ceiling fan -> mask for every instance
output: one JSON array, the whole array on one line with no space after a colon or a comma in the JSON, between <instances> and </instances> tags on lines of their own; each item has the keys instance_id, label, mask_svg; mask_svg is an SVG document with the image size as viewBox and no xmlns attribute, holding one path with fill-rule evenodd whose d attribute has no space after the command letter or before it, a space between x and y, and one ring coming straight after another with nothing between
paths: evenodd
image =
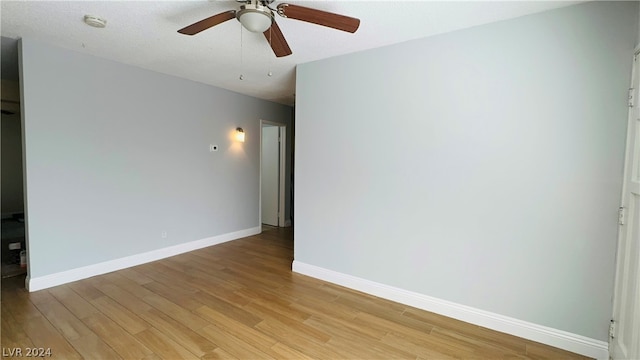
<instances>
[{"instance_id":1,"label":"ceiling fan","mask_svg":"<svg viewBox=\"0 0 640 360\"><path fill-rule=\"evenodd\" d=\"M180 34L193 35L229 20L235 18L248 30L252 32L262 32L269 43L276 56L280 57L291 55L292 52L274 18L274 12L282 17L294 19L353 33L358 29L360 23L359 19L315 9L281 2L275 9L268 6L275 0L236 0L242 3L239 10L230 10L212 16L178 30Z\"/></svg>"}]
</instances>

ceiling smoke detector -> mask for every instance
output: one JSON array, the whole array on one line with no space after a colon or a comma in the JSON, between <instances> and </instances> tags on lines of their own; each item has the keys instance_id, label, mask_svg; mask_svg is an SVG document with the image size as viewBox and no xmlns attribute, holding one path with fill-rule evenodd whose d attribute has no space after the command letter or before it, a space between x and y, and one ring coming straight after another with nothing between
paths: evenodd
<instances>
[{"instance_id":1,"label":"ceiling smoke detector","mask_svg":"<svg viewBox=\"0 0 640 360\"><path fill-rule=\"evenodd\" d=\"M98 28L105 28L107 23L105 19L96 16L90 15L85 15L84 17L84 21L87 25Z\"/></svg>"}]
</instances>

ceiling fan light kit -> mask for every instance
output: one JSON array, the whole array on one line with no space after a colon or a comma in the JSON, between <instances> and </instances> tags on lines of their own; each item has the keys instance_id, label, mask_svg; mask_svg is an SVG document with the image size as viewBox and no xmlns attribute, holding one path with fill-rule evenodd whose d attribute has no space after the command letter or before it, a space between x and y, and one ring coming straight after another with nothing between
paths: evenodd
<instances>
[{"instance_id":1,"label":"ceiling fan light kit","mask_svg":"<svg viewBox=\"0 0 640 360\"><path fill-rule=\"evenodd\" d=\"M275 10L268 6L275 0L237 0L242 3L239 10L229 10L209 17L178 30L180 34L193 35L229 20L235 18L249 31L257 33L262 32L277 57L290 56L292 52L274 17L274 11L281 17L315 24L351 33L355 33L359 27L360 21L359 19L315 9L286 3L279 4Z\"/></svg>"},{"instance_id":2,"label":"ceiling fan light kit","mask_svg":"<svg viewBox=\"0 0 640 360\"><path fill-rule=\"evenodd\" d=\"M261 33L264 32L270 28L274 19L272 11L268 7L261 4L257 0L253 0L245 5L241 5L240 10L236 12L236 17L241 24L249 31L257 33Z\"/></svg>"}]
</instances>

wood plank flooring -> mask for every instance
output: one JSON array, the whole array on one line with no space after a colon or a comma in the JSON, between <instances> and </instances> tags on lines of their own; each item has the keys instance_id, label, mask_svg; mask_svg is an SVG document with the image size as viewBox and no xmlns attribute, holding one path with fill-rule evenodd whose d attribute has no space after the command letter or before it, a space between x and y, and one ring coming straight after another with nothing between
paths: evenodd
<instances>
[{"instance_id":1,"label":"wood plank flooring","mask_svg":"<svg viewBox=\"0 0 640 360\"><path fill-rule=\"evenodd\" d=\"M51 349L52 358L65 359L411 359L577 359L581 356L357 292L290 272L293 255L292 229L268 228L261 234L124 270L32 293L27 293L20 282L25 278L4 279L2 283L1 312L1 340L4 354L15 347L23 349L37 347Z\"/></svg>"}]
</instances>

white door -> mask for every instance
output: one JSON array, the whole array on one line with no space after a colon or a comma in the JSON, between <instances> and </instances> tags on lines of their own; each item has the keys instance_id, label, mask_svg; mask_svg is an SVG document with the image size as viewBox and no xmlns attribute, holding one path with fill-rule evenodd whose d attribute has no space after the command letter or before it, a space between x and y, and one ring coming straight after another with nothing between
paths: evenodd
<instances>
[{"instance_id":1,"label":"white door","mask_svg":"<svg viewBox=\"0 0 640 360\"><path fill-rule=\"evenodd\" d=\"M280 159L279 148L279 126L274 126L266 125L262 127L262 148L261 171L262 176L261 183L261 204L262 223L267 225L278 226L279 192L280 187L279 180L279 163Z\"/></svg>"},{"instance_id":2,"label":"white door","mask_svg":"<svg viewBox=\"0 0 640 360\"><path fill-rule=\"evenodd\" d=\"M616 278L614 297L614 308L612 336L610 340L610 354L613 359L640 359L640 112L638 108L638 89L640 74L638 55L636 52L634 63L631 99L632 106L629 113L629 118L623 190L623 199L618 244Z\"/></svg>"}]
</instances>

